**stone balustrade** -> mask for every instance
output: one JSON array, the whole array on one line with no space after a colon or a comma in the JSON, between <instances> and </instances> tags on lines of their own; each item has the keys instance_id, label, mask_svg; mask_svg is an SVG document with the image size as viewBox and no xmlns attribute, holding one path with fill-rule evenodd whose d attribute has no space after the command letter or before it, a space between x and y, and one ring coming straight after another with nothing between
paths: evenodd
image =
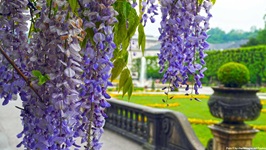
<instances>
[{"instance_id":1,"label":"stone balustrade","mask_svg":"<svg viewBox=\"0 0 266 150\"><path fill-rule=\"evenodd\" d=\"M205 150L204 146L200 143L186 117L181 113L169 110L163 109L159 109L148 107L119 100L112 99L107 101L111 104L111 107L106 110L108 116L105 127L122 135L142 145L143 145L143 149L160 150Z\"/></svg>"}]
</instances>

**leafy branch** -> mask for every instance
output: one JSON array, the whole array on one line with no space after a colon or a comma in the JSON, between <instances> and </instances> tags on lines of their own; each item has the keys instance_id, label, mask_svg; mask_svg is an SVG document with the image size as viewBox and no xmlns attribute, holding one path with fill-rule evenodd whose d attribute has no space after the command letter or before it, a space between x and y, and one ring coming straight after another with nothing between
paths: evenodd
<instances>
[{"instance_id":1,"label":"leafy branch","mask_svg":"<svg viewBox=\"0 0 266 150\"><path fill-rule=\"evenodd\" d=\"M141 25L139 17L135 9L131 7L131 5L128 1L124 0L120 0L122 1L116 1L114 4L114 8L118 13L119 14L117 17L118 23L115 25L114 30L114 41L118 48L114 50L114 55L113 60L114 66L112 70L111 82L115 79L119 76L120 76L119 83L119 92L122 88L123 90L123 97L127 92L128 94L128 100L131 97L133 89L133 84L131 75L129 69L125 66L127 66L128 58L128 48L130 44L131 39L135 33L137 28L139 27L139 32L143 33L143 32L140 27ZM143 34L141 39L145 38ZM141 40L142 44L143 45L144 44Z\"/></svg>"}]
</instances>

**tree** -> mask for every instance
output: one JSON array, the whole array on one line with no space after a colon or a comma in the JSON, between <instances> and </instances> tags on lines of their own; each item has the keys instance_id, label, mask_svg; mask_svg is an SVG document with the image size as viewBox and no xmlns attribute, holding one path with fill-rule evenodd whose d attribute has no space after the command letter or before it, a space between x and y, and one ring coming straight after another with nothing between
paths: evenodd
<instances>
[{"instance_id":1,"label":"tree","mask_svg":"<svg viewBox=\"0 0 266 150\"><path fill-rule=\"evenodd\" d=\"M225 41L226 35L225 31L221 30L220 28L216 27L217 28L213 28L208 31L208 34L211 36L208 38L208 42L213 43L224 43L226 40Z\"/></svg>"},{"instance_id":2,"label":"tree","mask_svg":"<svg viewBox=\"0 0 266 150\"><path fill-rule=\"evenodd\" d=\"M247 44L241 46L245 47L259 45L266 45L266 15L264 15L264 19L263 17L265 24L264 29L259 30L256 37L250 38L248 42L247 43Z\"/></svg>"},{"instance_id":3,"label":"tree","mask_svg":"<svg viewBox=\"0 0 266 150\"><path fill-rule=\"evenodd\" d=\"M225 43L235 41L242 40L250 38L254 38L257 34L258 30L255 28L251 29L251 31L249 32L244 32L243 30L239 30L233 29L227 33L221 29L216 27L209 30L208 33L210 36L207 41L214 44L217 43Z\"/></svg>"},{"instance_id":4,"label":"tree","mask_svg":"<svg viewBox=\"0 0 266 150\"><path fill-rule=\"evenodd\" d=\"M111 106L107 101L110 97L107 92L107 87L111 85L111 81L120 76L119 89L123 89L123 96L126 92L131 97L133 87L131 74L127 66L129 41L137 30L139 47L144 51L145 45L145 38L144 27L148 20L154 22L154 15L157 15L158 1L144 1L138 5L136 1L116 0L0 0L0 34L1 38L0 45L0 98L4 99L2 104L7 105L13 96L19 94L22 100L23 108L18 107L21 111L23 131L17 136L23 140L18 146L22 145L27 149L37 150L56 149L68 150L72 146L81 149L76 141L79 136L82 143L86 143L85 149L100 149L101 145L99 141L102 133L106 115L104 109ZM177 87L181 84L187 85L188 76L194 76L194 89L196 94L201 84L200 80L203 76L204 67L204 50L209 46L206 42L207 35L206 31L209 27L210 12L211 4L208 0L181 0L172 2L172 1L160 1L163 15L160 28L162 47L160 58L161 71L166 71L162 81L171 83L168 88ZM28 30L27 21L31 22L28 35L24 32ZM206 11L205 17L200 14L201 8ZM139 5L139 15L133 7ZM199 58L201 63L196 63Z\"/></svg>"},{"instance_id":5,"label":"tree","mask_svg":"<svg viewBox=\"0 0 266 150\"><path fill-rule=\"evenodd\" d=\"M262 45L266 45L266 28L263 29L258 31L258 33L256 37L252 38L250 38L248 42L246 42L248 43L241 46L245 47L251 46Z\"/></svg>"}]
</instances>

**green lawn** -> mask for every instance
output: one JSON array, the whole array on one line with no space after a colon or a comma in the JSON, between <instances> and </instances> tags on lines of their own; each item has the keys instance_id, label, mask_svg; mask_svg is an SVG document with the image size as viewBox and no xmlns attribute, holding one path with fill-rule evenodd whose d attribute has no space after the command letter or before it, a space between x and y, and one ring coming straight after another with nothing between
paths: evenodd
<instances>
[{"instance_id":1,"label":"green lawn","mask_svg":"<svg viewBox=\"0 0 266 150\"><path fill-rule=\"evenodd\" d=\"M266 93L266 87L261 87L259 92Z\"/></svg>"},{"instance_id":2,"label":"green lawn","mask_svg":"<svg viewBox=\"0 0 266 150\"><path fill-rule=\"evenodd\" d=\"M221 121L221 119L213 117L210 113L207 104L208 100L207 98L203 99L200 99L203 101L199 102L194 100L190 101L188 96L188 98L173 98L172 100L168 100L168 103L179 103L180 105L176 107L165 107L168 109L181 112L187 116L189 118L194 118L208 120L210 119L213 120ZM130 101L129 102L145 105L152 104L156 103L163 104L162 99L166 99L166 96L162 95L147 96L143 95L133 95ZM206 125L192 124L192 128L193 128L195 133L203 145L204 143L205 147L209 139L213 137L210 131ZM254 140L253 141L253 146L256 147L266 147L266 132L262 131L260 131L256 136ZM248 124L257 125L266 125L266 113L261 113L261 114L257 120L247 122ZM128 101L126 97L122 98L121 96L116 96L114 97L121 100ZM264 108L266 108L266 105L264 105Z\"/></svg>"}]
</instances>

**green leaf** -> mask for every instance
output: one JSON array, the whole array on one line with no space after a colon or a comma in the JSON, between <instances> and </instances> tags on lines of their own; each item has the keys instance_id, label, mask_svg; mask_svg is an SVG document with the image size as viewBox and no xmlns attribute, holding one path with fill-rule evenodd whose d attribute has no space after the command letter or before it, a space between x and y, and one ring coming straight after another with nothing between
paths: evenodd
<instances>
[{"instance_id":1,"label":"green leaf","mask_svg":"<svg viewBox=\"0 0 266 150\"><path fill-rule=\"evenodd\" d=\"M128 100L130 100L132 95L132 90L133 92L134 86L132 82L131 86L128 91Z\"/></svg>"},{"instance_id":2,"label":"green leaf","mask_svg":"<svg viewBox=\"0 0 266 150\"><path fill-rule=\"evenodd\" d=\"M130 72L128 68L127 68L123 70L120 76L119 83L118 91L120 91L126 83L130 76Z\"/></svg>"},{"instance_id":3,"label":"green leaf","mask_svg":"<svg viewBox=\"0 0 266 150\"><path fill-rule=\"evenodd\" d=\"M124 40L122 42L122 49L123 51L127 51L127 49L130 43L131 38L133 37L139 24L140 24L139 18L135 9L133 9L130 5L130 8L127 8L130 10L127 18L128 23L127 34L126 38L124 38Z\"/></svg>"},{"instance_id":4,"label":"green leaf","mask_svg":"<svg viewBox=\"0 0 266 150\"><path fill-rule=\"evenodd\" d=\"M144 30L144 26L141 24L139 24L138 29L138 42L139 48L141 48L143 56L144 54L146 42L146 38Z\"/></svg>"},{"instance_id":5,"label":"green leaf","mask_svg":"<svg viewBox=\"0 0 266 150\"><path fill-rule=\"evenodd\" d=\"M204 0L198 0L198 4L201 5L202 4Z\"/></svg>"},{"instance_id":6,"label":"green leaf","mask_svg":"<svg viewBox=\"0 0 266 150\"><path fill-rule=\"evenodd\" d=\"M33 76L38 78L42 76L43 76L41 72L38 70L32 70L32 74Z\"/></svg>"},{"instance_id":7,"label":"green leaf","mask_svg":"<svg viewBox=\"0 0 266 150\"><path fill-rule=\"evenodd\" d=\"M135 9L131 7L131 4L125 0L120 0L122 1L116 1L114 5L115 10L117 11L119 15L117 16L118 22L115 26L114 33L115 31L114 37L114 41L116 45L118 45L122 44L122 50L125 51L126 51L130 43L130 40L135 33L136 29L140 22L139 23L139 18Z\"/></svg>"},{"instance_id":8,"label":"green leaf","mask_svg":"<svg viewBox=\"0 0 266 150\"><path fill-rule=\"evenodd\" d=\"M204 0L198 0L198 5L201 5L202 4Z\"/></svg>"},{"instance_id":9,"label":"green leaf","mask_svg":"<svg viewBox=\"0 0 266 150\"><path fill-rule=\"evenodd\" d=\"M216 0L211 0L211 1L214 5L216 2Z\"/></svg>"},{"instance_id":10,"label":"green leaf","mask_svg":"<svg viewBox=\"0 0 266 150\"><path fill-rule=\"evenodd\" d=\"M78 5L77 0L69 0L69 4L72 10L72 12L75 12Z\"/></svg>"},{"instance_id":11,"label":"green leaf","mask_svg":"<svg viewBox=\"0 0 266 150\"><path fill-rule=\"evenodd\" d=\"M140 23L139 16L138 16L136 11L135 9L131 7L131 4L130 6L130 11L128 15L128 33L127 38L131 39L133 35L134 35L137 28Z\"/></svg>"},{"instance_id":12,"label":"green leaf","mask_svg":"<svg viewBox=\"0 0 266 150\"><path fill-rule=\"evenodd\" d=\"M116 48L115 50L114 48L113 54L113 58L112 56L111 61L113 61L119 57L120 49Z\"/></svg>"},{"instance_id":13,"label":"green leaf","mask_svg":"<svg viewBox=\"0 0 266 150\"><path fill-rule=\"evenodd\" d=\"M127 22L127 16L128 12L127 8L128 8L127 6L129 3L125 1L116 1L113 6L114 6L114 8L118 13L119 15L117 16L118 22L115 26L115 28L114 41L116 45L120 45L122 42L127 36L127 26L126 28Z\"/></svg>"},{"instance_id":14,"label":"green leaf","mask_svg":"<svg viewBox=\"0 0 266 150\"><path fill-rule=\"evenodd\" d=\"M124 51L124 53L122 54L125 64L129 63L128 62L128 55L129 55L128 51Z\"/></svg>"},{"instance_id":15,"label":"green leaf","mask_svg":"<svg viewBox=\"0 0 266 150\"><path fill-rule=\"evenodd\" d=\"M111 75L112 73L111 77L111 81L112 81L117 78L125 66L126 65L123 59L121 58L119 58L115 60L114 63L114 67L112 68Z\"/></svg>"},{"instance_id":16,"label":"green leaf","mask_svg":"<svg viewBox=\"0 0 266 150\"><path fill-rule=\"evenodd\" d=\"M120 45L123 41L125 38L126 40L127 32L126 27L126 23L120 22L122 23L119 23L116 27L115 25L114 34L114 41L116 45Z\"/></svg>"},{"instance_id":17,"label":"green leaf","mask_svg":"<svg viewBox=\"0 0 266 150\"><path fill-rule=\"evenodd\" d=\"M42 76L39 78L38 85L43 85L47 80L44 76Z\"/></svg>"},{"instance_id":18,"label":"green leaf","mask_svg":"<svg viewBox=\"0 0 266 150\"><path fill-rule=\"evenodd\" d=\"M47 5L46 3L47 7L50 7L52 1L51 0L47 0Z\"/></svg>"},{"instance_id":19,"label":"green leaf","mask_svg":"<svg viewBox=\"0 0 266 150\"><path fill-rule=\"evenodd\" d=\"M38 85L42 85L48 81L49 79L50 81L50 77L46 74L47 75L42 75L42 73L38 70L32 70L32 75L38 79Z\"/></svg>"},{"instance_id":20,"label":"green leaf","mask_svg":"<svg viewBox=\"0 0 266 150\"><path fill-rule=\"evenodd\" d=\"M127 51L127 49L130 43L130 38L126 38L122 43L122 51Z\"/></svg>"},{"instance_id":21,"label":"green leaf","mask_svg":"<svg viewBox=\"0 0 266 150\"><path fill-rule=\"evenodd\" d=\"M132 81L132 77L130 76L127 80L124 86L123 87L123 92L122 97L130 90L132 85L133 85Z\"/></svg>"},{"instance_id":22,"label":"green leaf","mask_svg":"<svg viewBox=\"0 0 266 150\"><path fill-rule=\"evenodd\" d=\"M46 74L45 73L44 78L47 80L45 81L50 80L50 77Z\"/></svg>"}]
</instances>

